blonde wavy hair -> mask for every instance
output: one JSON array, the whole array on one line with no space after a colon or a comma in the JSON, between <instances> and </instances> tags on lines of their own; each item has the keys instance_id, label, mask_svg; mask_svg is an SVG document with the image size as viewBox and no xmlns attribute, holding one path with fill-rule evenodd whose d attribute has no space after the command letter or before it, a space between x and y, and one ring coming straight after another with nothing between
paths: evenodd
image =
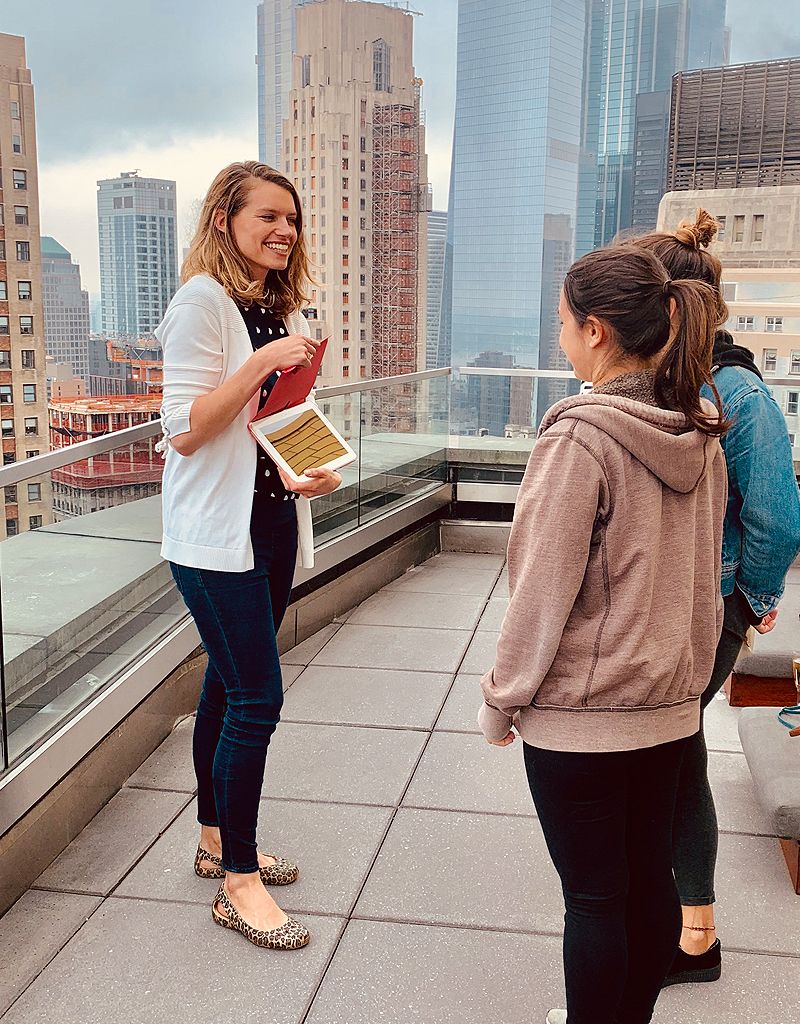
<instances>
[{"instance_id":1,"label":"blonde wavy hair","mask_svg":"<svg viewBox=\"0 0 800 1024\"><path fill-rule=\"evenodd\" d=\"M197 228L181 270L181 278L184 283L196 275L206 274L219 281L232 298L248 306L255 302L263 303L279 316L285 316L298 310L308 303L306 288L311 279L308 255L303 234L303 219L299 196L289 179L271 167L256 161L243 161L230 164L216 175L204 200ZM235 242L231 226L232 219L246 204L249 191L256 180L273 183L292 195L297 216L297 241L292 249L286 270L269 270L265 281L253 281L248 265ZM221 230L214 224L218 211L224 211L226 230Z\"/></svg>"}]
</instances>

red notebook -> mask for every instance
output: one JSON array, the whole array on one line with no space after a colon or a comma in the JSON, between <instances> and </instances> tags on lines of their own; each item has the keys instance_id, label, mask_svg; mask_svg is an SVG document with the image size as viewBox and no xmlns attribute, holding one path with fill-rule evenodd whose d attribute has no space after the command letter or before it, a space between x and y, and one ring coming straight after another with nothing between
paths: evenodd
<instances>
[{"instance_id":1,"label":"red notebook","mask_svg":"<svg viewBox=\"0 0 800 1024\"><path fill-rule=\"evenodd\" d=\"M318 376L328 339L327 338L318 345L309 367L299 366L281 373L264 406L258 413L254 422L272 414L283 411L303 403L315 385Z\"/></svg>"}]
</instances>

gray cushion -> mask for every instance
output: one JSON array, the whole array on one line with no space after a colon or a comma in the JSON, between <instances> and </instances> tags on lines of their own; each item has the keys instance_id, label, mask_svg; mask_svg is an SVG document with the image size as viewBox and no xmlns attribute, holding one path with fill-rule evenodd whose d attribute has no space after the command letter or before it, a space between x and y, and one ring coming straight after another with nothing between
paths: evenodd
<instances>
[{"instance_id":1,"label":"gray cushion","mask_svg":"<svg viewBox=\"0 0 800 1024\"><path fill-rule=\"evenodd\" d=\"M789 732L777 719L778 708L744 708L739 719L739 733L746 758L754 780L758 800L762 807L772 818L776 834L782 838L800 839L800 736L790 739ZM800 726L800 715L796 721Z\"/></svg>"},{"instance_id":2,"label":"gray cushion","mask_svg":"<svg viewBox=\"0 0 800 1024\"><path fill-rule=\"evenodd\" d=\"M789 678L792 674L792 657L800 653L800 584L797 580L797 570L793 568L788 578L784 595L780 603L776 627L768 634L755 634L754 647L752 652L744 646L734 668L737 673L776 678Z\"/></svg>"}]
</instances>

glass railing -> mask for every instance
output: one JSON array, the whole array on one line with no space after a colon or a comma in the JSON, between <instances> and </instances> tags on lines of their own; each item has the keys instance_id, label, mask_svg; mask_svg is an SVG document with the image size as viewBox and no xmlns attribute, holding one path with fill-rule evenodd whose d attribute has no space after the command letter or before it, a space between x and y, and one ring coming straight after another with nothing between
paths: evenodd
<instances>
[{"instance_id":1,"label":"glass railing","mask_svg":"<svg viewBox=\"0 0 800 1024\"><path fill-rule=\"evenodd\" d=\"M129 669L187 617L175 588L167 565L160 557L161 526L160 503L162 460L154 448L161 435L158 421L107 435L0 468L0 487L5 488L6 505L13 498L34 528L0 542L0 603L2 607L2 668L0 675L2 750L0 769L6 769L37 747ZM312 503L317 547L393 511L443 484L447 473L449 369L320 390L318 402L360 457L343 471L344 484L337 492Z\"/></svg>"}]
</instances>

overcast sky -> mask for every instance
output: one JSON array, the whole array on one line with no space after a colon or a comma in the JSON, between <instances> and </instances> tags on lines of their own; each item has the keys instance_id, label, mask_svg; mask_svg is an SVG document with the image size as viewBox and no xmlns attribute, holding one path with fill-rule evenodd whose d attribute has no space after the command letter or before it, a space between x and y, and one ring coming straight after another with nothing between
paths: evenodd
<instances>
[{"instance_id":1,"label":"overcast sky","mask_svg":"<svg viewBox=\"0 0 800 1024\"><path fill-rule=\"evenodd\" d=\"M177 179L180 221L187 224L189 207L203 194L215 172L233 159L257 158L256 75L256 0L29 0L3 4L0 31L26 37L28 62L36 89L42 231L57 238L81 264L85 288L98 292L96 201L96 180L138 167L144 175ZM429 168L437 209L446 206L454 103L457 0L414 0L410 5L422 13L415 24L415 65L424 82ZM733 62L800 55L800 20L797 16L797 0L728 0ZM179 222L181 246L187 242Z\"/></svg>"}]
</instances>

